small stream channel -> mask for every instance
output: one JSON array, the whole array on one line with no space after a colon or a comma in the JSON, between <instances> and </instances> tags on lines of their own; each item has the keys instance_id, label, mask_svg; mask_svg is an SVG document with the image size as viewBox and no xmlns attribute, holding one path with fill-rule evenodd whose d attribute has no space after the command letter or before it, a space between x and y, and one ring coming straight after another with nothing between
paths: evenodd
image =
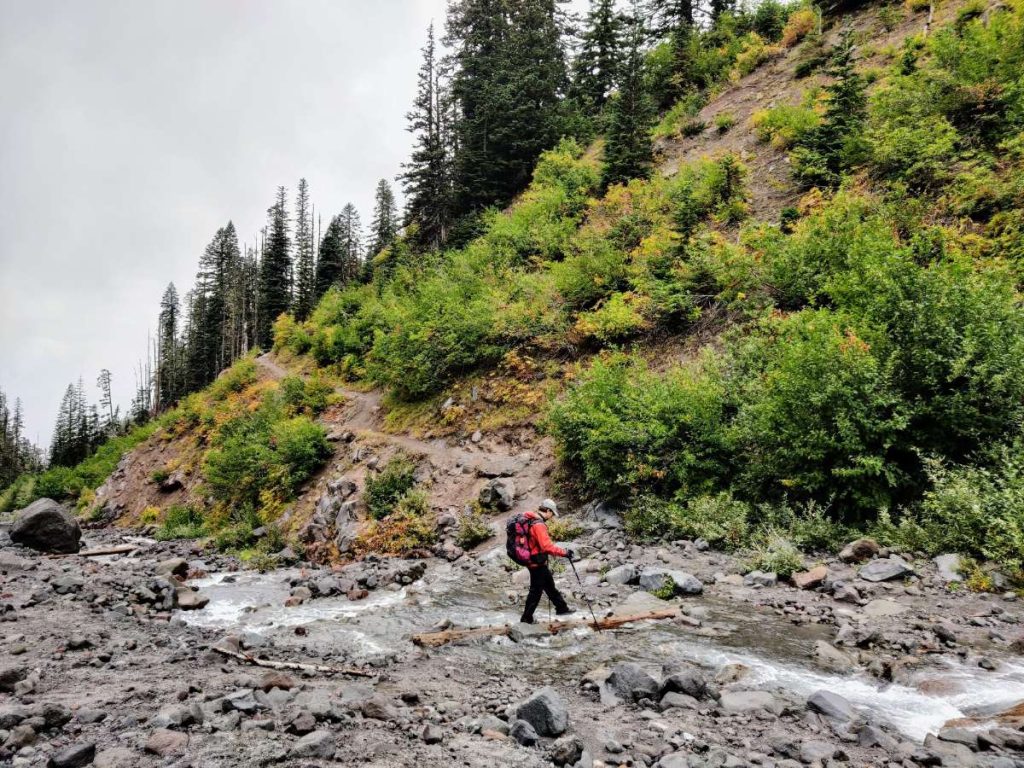
<instances>
[{"instance_id":1,"label":"small stream channel","mask_svg":"<svg viewBox=\"0 0 1024 768\"><path fill-rule=\"evenodd\" d=\"M586 629L523 640L516 653L517 664L561 679L578 679L596 667L627 659L656 665L687 662L698 664L712 673L731 663L747 667L742 687L785 691L796 700L822 688L832 691L919 741L952 719L997 714L1024 699L1024 665L1018 657L1003 658L994 673L963 664L951 656L934 659L905 685L885 684L863 673L845 676L818 670L809 659L816 639L831 639L831 628L820 625L794 625L774 612L707 596L699 602L710 611L703 633L674 622L649 622L603 634ZM446 619L465 627L517 622L518 610L508 602L507 593L514 588L505 569L491 565L481 581L448 564L432 565L425 578L398 591L380 590L358 603L341 597L315 599L293 607L284 606L295 571L280 570L264 574L249 571L214 575L191 582L211 598L206 609L180 614L188 624L231 631L252 630L272 639L279 652L314 648L325 657L358 660L384 656L403 656L413 648L409 638ZM449 646L445 651L455 664L482 664L498 671L509 666L508 638L500 637L484 642ZM301 625L306 632L298 637L293 629Z\"/></svg>"}]
</instances>

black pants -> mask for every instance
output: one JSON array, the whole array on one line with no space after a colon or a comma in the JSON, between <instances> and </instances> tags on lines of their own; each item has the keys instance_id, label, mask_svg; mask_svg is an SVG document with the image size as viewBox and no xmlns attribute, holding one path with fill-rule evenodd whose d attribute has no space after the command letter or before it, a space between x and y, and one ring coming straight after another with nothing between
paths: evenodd
<instances>
[{"instance_id":1,"label":"black pants","mask_svg":"<svg viewBox=\"0 0 1024 768\"><path fill-rule=\"evenodd\" d=\"M552 574L547 564L540 564L530 569L530 586L521 620L528 623L533 620L534 613L541 599L542 594L546 593L558 613L568 612L569 608L560 592L556 588Z\"/></svg>"}]
</instances>

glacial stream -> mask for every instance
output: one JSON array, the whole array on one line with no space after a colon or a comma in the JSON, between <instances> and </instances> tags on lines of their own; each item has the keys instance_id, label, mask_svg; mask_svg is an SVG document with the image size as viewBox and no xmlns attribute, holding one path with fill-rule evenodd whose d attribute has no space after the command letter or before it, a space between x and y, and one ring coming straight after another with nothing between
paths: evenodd
<instances>
[{"instance_id":1,"label":"glacial stream","mask_svg":"<svg viewBox=\"0 0 1024 768\"><path fill-rule=\"evenodd\" d=\"M701 631L673 622L648 622L602 634L583 628L563 634L524 639L516 655L529 654L532 668L571 681L597 667L627 659L657 665L676 662L696 663L713 674L727 665L744 665L741 687L783 691L798 700L821 688L836 692L878 719L887 721L918 742L954 718L994 715L1024 700L1024 665L1018 657L1001 658L996 672L962 664L953 654L932 659L904 685L885 684L865 674L839 675L816 668L809 658L816 639L831 640L831 628L819 625L794 625L773 612L707 596L693 602L709 610ZM490 567L480 580L450 565L436 565L420 581L397 590L382 589L355 603L343 596L313 599L295 607L284 607L294 571L280 570L265 574L249 571L214 575L191 582L211 598L206 609L179 614L189 624L235 632L250 630L271 639L275 647L267 656L287 657L287 651L314 648L325 658L360 660L407 654L412 648L410 637L445 620L467 627L517 622L518 612L507 595L520 591L502 568ZM447 647L454 663L485 664L500 668L507 663L509 638L499 637L483 642ZM547 619L543 606L537 618Z\"/></svg>"}]
</instances>

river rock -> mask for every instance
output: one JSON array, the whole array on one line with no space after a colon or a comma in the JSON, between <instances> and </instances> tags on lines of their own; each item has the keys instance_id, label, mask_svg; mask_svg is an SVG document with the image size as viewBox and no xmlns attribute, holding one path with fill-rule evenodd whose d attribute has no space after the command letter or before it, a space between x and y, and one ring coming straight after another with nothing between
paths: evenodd
<instances>
[{"instance_id":1,"label":"river rock","mask_svg":"<svg viewBox=\"0 0 1024 768\"><path fill-rule=\"evenodd\" d=\"M839 554L839 558L842 562L849 563L853 563L862 562L876 556L880 550L878 543L873 538L860 538L846 545Z\"/></svg>"},{"instance_id":2,"label":"river rock","mask_svg":"<svg viewBox=\"0 0 1024 768\"><path fill-rule=\"evenodd\" d=\"M302 737L290 750L289 756L295 758L315 758L328 759L333 758L336 750L334 734L330 731L324 730L316 730Z\"/></svg>"},{"instance_id":3,"label":"river rock","mask_svg":"<svg viewBox=\"0 0 1024 768\"><path fill-rule=\"evenodd\" d=\"M557 766L575 765L582 757L585 747L581 739L575 735L568 735L558 738L551 746L549 752L552 762Z\"/></svg>"},{"instance_id":4,"label":"river rock","mask_svg":"<svg viewBox=\"0 0 1024 768\"><path fill-rule=\"evenodd\" d=\"M530 724L541 736L559 736L565 731L568 725L568 710L566 700L556 691L550 687L544 687L536 692L530 697L518 705L515 712L517 718Z\"/></svg>"},{"instance_id":5,"label":"river rock","mask_svg":"<svg viewBox=\"0 0 1024 768\"><path fill-rule=\"evenodd\" d=\"M144 746L144 751L163 757L175 756L185 753L189 738L187 734L165 729L156 729L151 733Z\"/></svg>"},{"instance_id":6,"label":"river rock","mask_svg":"<svg viewBox=\"0 0 1024 768\"><path fill-rule=\"evenodd\" d=\"M746 713L761 710L769 711L777 715L782 713L784 706L779 699L767 691L755 690L738 690L722 693L719 704L725 712L740 713Z\"/></svg>"},{"instance_id":7,"label":"river rock","mask_svg":"<svg viewBox=\"0 0 1024 768\"><path fill-rule=\"evenodd\" d=\"M900 615L910 610L910 606L898 602L890 599L877 599L869 602L863 607L864 615L871 619L890 617Z\"/></svg>"},{"instance_id":8,"label":"river rock","mask_svg":"<svg viewBox=\"0 0 1024 768\"><path fill-rule=\"evenodd\" d=\"M660 693L663 697L669 693L681 693L699 700L708 696L709 692L706 678L698 669L678 671L665 677L660 686Z\"/></svg>"},{"instance_id":9,"label":"river rock","mask_svg":"<svg viewBox=\"0 0 1024 768\"><path fill-rule=\"evenodd\" d=\"M947 583L963 581L963 577L960 572L962 566L962 562L960 556L956 554L950 553L948 554L940 554L934 558L934 562L937 568L939 577L942 581Z\"/></svg>"},{"instance_id":10,"label":"river rock","mask_svg":"<svg viewBox=\"0 0 1024 768\"><path fill-rule=\"evenodd\" d=\"M77 521L64 506L51 499L41 498L16 513L17 517L10 529L9 535L12 541L42 552L75 553L80 550L81 530Z\"/></svg>"},{"instance_id":11,"label":"river rock","mask_svg":"<svg viewBox=\"0 0 1024 768\"><path fill-rule=\"evenodd\" d=\"M604 684L620 699L630 702L636 702L644 698L652 699L656 697L659 689L659 684L650 674L639 665L634 663L622 663L613 666Z\"/></svg>"},{"instance_id":12,"label":"river rock","mask_svg":"<svg viewBox=\"0 0 1024 768\"><path fill-rule=\"evenodd\" d=\"M624 585L634 583L638 578L636 566L630 564L626 564L613 568L605 574L604 579L609 585Z\"/></svg>"},{"instance_id":13,"label":"river rock","mask_svg":"<svg viewBox=\"0 0 1024 768\"><path fill-rule=\"evenodd\" d=\"M185 577L188 572L188 562L183 558L178 557L160 561L155 565L154 572L159 576L167 577L174 576Z\"/></svg>"},{"instance_id":14,"label":"river rock","mask_svg":"<svg viewBox=\"0 0 1024 768\"><path fill-rule=\"evenodd\" d=\"M821 565L809 570L796 573L791 576L791 580L795 586L801 589L814 589L822 585L828 577L829 573L828 569L825 565Z\"/></svg>"},{"instance_id":15,"label":"river rock","mask_svg":"<svg viewBox=\"0 0 1024 768\"><path fill-rule=\"evenodd\" d=\"M93 764L95 768L136 768L139 763L139 756L135 751L125 748L111 748L98 753L95 757Z\"/></svg>"},{"instance_id":16,"label":"river rock","mask_svg":"<svg viewBox=\"0 0 1024 768\"><path fill-rule=\"evenodd\" d=\"M811 694L807 701L807 705L810 710L816 712L834 720L846 722L855 719L856 711L848 700L836 693L825 690L819 690Z\"/></svg>"},{"instance_id":17,"label":"river rock","mask_svg":"<svg viewBox=\"0 0 1024 768\"><path fill-rule=\"evenodd\" d=\"M893 555L888 558L874 560L861 568L858 575L862 579L872 582L886 581L914 574L913 568L900 557Z\"/></svg>"},{"instance_id":18,"label":"river rock","mask_svg":"<svg viewBox=\"0 0 1024 768\"><path fill-rule=\"evenodd\" d=\"M639 584L642 589L648 592L660 592L670 586L673 595L679 594L686 595L697 595L703 593L703 585L697 578L686 572L675 570L653 568L644 570L640 577Z\"/></svg>"},{"instance_id":19,"label":"river rock","mask_svg":"<svg viewBox=\"0 0 1024 768\"><path fill-rule=\"evenodd\" d=\"M777 574L770 572L766 572L758 570L754 570L744 576L744 586L761 587L772 587L776 585L778 580Z\"/></svg>"},{"instance_id":20,"label":"river rock","mask_svg":"<svg viewBox=\"0 0 1024 768\"><path fill-rule=\"evenodd\" d=\"M82 743L64 749L49 758L46 768L80 768L93 763L96 753L95 743Z\"/></svg>"},{"instance_id":21,"label":"river rock","mask_svg":"<svg viewBox=\"0 0 1024 768\"><path fill-rule=\"evenodd\" d=\"M382 696L378 695L363 702L360 708L364 718L385 721L394 720L396 716L395 711L389 700Z\"/></svg>"},{"instance_id":22,"label":"river rock","mask_svg":"<svg viewBox=\"0 0 1024 768\"><path fill-rule=\"evenodd\" d=\"M528 721L522 719L518 719L513 722L509 732L510 736L523 746L530 747L535 746L539 740L539 736L536 730Z\"/></svg>"},{"instance_id":23,"label":"river rock","mask_svg":"<svg viewBox=\"0 0 1024 768\"><path fill-rule=\"evenodd\" d=\"M440 744L443 740L443 731L439 725L427 723L421 733L421 738L424 743L429 744Z\"/></svg>"},{"instance_id":24,"label":"river rock","mask_svg":"<svg viewBox=\"0 0 1024 768\"><path fill-rule=\"evenodd\" d=\"M951 742L961 744L967 747L973 751L978 751L979 747L979 737L977 732L966 728L958 727L945 727L940 730L937 735L938 739L945 742Z\"/></svg>"},{"instance_id":25,"label":"river rock","mask_svg":"<svg viewBox=\"0 0 1024 768\"><path fill-rule=\"evenodd\" d=\"M480 490L479 499L480 505L487 509L496 509L500 511L507 511L513 508L515 497L515 487L513 481L507 478L496 478L491 480Z\"/></svg>"},{"instance_id":26,"label":"river rock","mask_svg":"<svg viewBox=\"0 0 1024 768\"><path fill-rule=\"evenodd\" d=\"M836 746L828 742L816 740L805 740L800 747L800 760L806 764L822 764L834 756L836 752Z\"/></svg>"},{"instance_id":27,"label":"river rock","mask_svg":"<svg viewBox=\"0 0 1024 768\"><path fill-rule=\"evenodd\" d=\"M198 610L204 608L209 602L209 597L197 592L186 586L183 586L176 589L175 594L175 599L176 607L182 610Z\"/></svg>"},{"instance_id":28,"label":"river rock","mask_svg":"<svg viewBox=\"0 0 1024 768\"><path fill-rule=\"evenodd\" d=\"M820 640L815 643L815 648L812 655L823 666L831 670L838 672L847 672L852 670L855 665L853 660L846 654L825 641Z\"/></svg>"}]
</instances>

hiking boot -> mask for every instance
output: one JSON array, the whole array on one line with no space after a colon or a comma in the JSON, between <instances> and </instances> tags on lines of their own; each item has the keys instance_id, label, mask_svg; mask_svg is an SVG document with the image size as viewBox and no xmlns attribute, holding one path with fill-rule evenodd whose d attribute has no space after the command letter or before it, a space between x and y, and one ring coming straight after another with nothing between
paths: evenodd
<instances>
[{"instance_id":1,"label":"hiking boot","mask_svg":"<svg viewBox=\"0 0 1024 768\"><path fill-rule=\"evenodd\" d=\"M520 619L520 623L527 624L534 624L535 620L531 617L524 617Z\"/></svg>"},{"instance_id":2,"label":"hiking boot","mask_svg":"<svg viewBox=\"0 0 1024 768\"><path fill-rule=\"evenodd\" d=\"M576 614L576 608L567 607L563 610L556 611L556 615L562 616L567 615Z\"/></svg>"}]
</instances>

